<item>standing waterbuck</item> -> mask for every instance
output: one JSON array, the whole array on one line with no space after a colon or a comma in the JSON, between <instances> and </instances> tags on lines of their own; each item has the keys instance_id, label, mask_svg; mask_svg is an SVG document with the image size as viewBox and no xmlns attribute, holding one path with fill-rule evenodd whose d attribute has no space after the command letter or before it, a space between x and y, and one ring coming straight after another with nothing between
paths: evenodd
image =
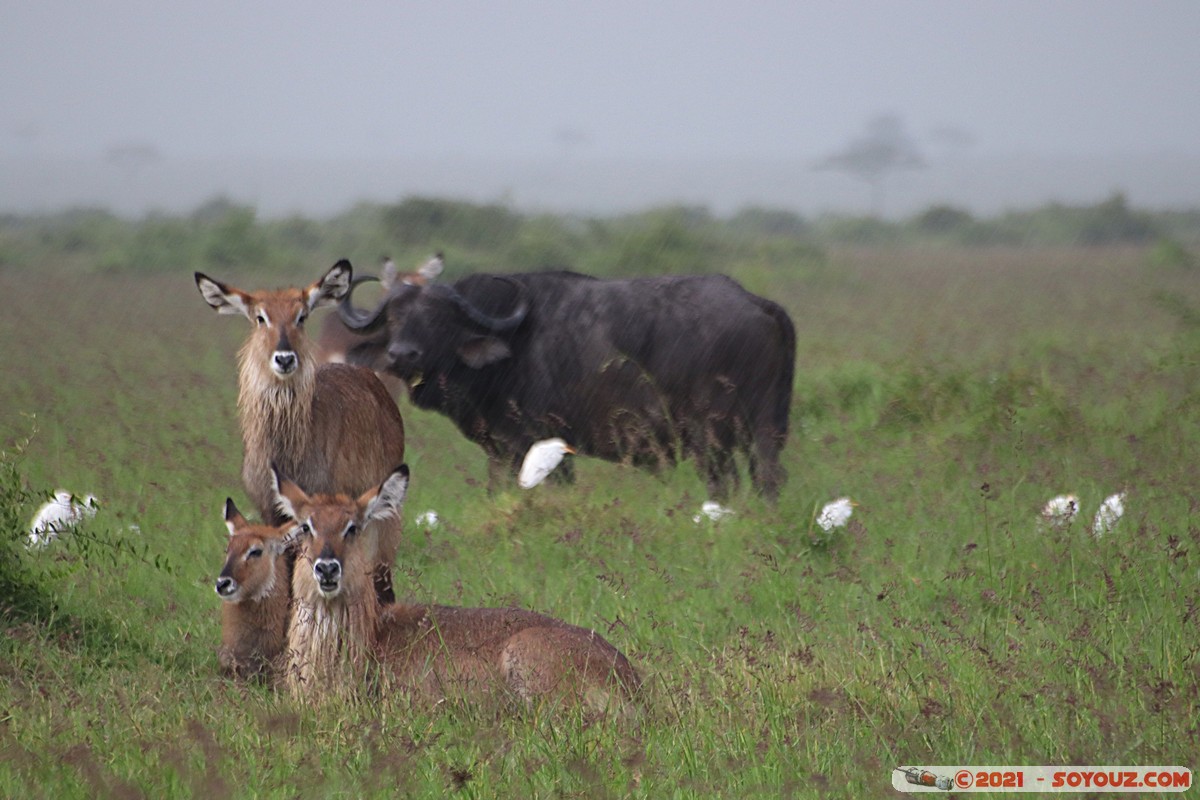
<instances>
[{"instance_id":1,"label":"standing waterbuck","mask_svg":"<svg viewBox=\"0 0 1200 800\"><path fill-rule=\"evenodd\" d=\"M284 536L290 526L278 527L249 523L236 507L232 499L226 499L224 517L229 533L225 562L215 584L215 591L222 601L222 636L217 658L224 673L241 678L261 677L270 679L279 674L284 663L288 624L290 620L291 572Z\"/></svg>"},{"instance_id":2,"label":"standing waterbuck","mask_svg":"<svg viewBox=\"0 0 1200 800\"><path fill-rule=\"evenodd\" d=\"M583 704L592 711L624 710L641 683L637 673L623 654L597 633L541 614L516 608L472 608L400 603L379 606L371 589L370 571L377 558L378 534L371 532L378 521L399 515L407 490L410 471L402 464L379 486L356 498L343 494L308 495L294 482L277 476L277 507L296 522L294 536L298 552L293 574L293 615L289 630L286 682L298 698L317 701L327 694L351 694L377 677L381 687L427 699L485 695L499 691L528 702L541 698Z\"/></svg>"},{"instance_id":3,"label":"standing waterbuck","mask_svg":"<svg viewBox=\"0 0 1200 800\"><path fill-rule=\"evenodd\" d=\"M404 426L396 403L370 369L343 364L318 364L314 347L303 327L311 311L338 304L351 288L352 266L342 259L321 278L307 287L248 292L226 285L197 272L194 280L206 302L221 314L242 314L252 323L252 330L239 353L239 408L244 448L242 473L244 488L267 524L282 522L274 507L270 466L274 464L312 491L358 494L379 484L404 457ZM376 585L381 600L391 600L390 568L400 538L399 519L383 522Z\"/></svg>"}]
</instances>

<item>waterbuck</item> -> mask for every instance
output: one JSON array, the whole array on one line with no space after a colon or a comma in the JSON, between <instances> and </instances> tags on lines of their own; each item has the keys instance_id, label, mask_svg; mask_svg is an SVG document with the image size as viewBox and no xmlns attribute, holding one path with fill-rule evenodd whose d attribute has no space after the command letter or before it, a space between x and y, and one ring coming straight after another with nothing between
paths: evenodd
<instances>
[{"instance_id":1,"label":"waterbuck","mask_svg":"<svg viewBox=\"0 0 1200 800\"><path fill-rule=\"evenodd\" d=\"M290 618L291 571L284 536L291 526L278 528L248 522L236 507L232 499L226 499L224 518L230 533L224 565L215 583L216 594L222 599L222 634L218 657L222 672L240 678L272 678L279 673L284 663L284 652L287 642L287 628Z\"/></svg>"},{"instance_id":2,"label":"waterbuck","mask_svg":"<svg viewBox=\"0 0 1200 800\"><path fill-rule=\"evenodd\" d=\"M597 633L530 611L514 608L467 608L409 603L377 604L369 578L378 542L372 523L399 515L408 488L409 470L402 464L378 487L355 498L344 494L307 494L294 482L277 476L277 502L281 511L295 521L296 564L293 573L293 615L289 630L286 682L296 697L316 701L328 694L350 694L375 680L385 689L427 699L507 693L526 702L542 697L581 703L595 711L624 709L641 682L626 657Z\"/></svg>"},{"instance_id":3,"label":"waterbuck","mask_svg":"<svg viewBox=\"0 0 1200 800\"><path fill-rule=\"evenodd\" d=\"M247 292L224 284L197 272L195 282L206 302L221 314L242 314L254 326L239 353L239 409L244 447L242 474L245 490L268 525L282 522L274 506L270 466L274 464L312 491L358 494L379 484L404 457L404 426L394 399L369 369L345 364L318 364L315 346L305 334L304 324L312 311L337 304L350 290L353 267L343 259L309 287ZM377 586L381 601L393 600L389 570L400 538L399 519L387 521L381 540Z\"/></svg>"}]
</instances>

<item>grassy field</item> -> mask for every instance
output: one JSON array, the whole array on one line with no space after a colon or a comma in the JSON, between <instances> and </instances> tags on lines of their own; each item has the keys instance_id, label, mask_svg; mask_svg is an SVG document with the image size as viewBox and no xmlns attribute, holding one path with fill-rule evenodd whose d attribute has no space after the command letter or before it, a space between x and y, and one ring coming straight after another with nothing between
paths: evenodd
<instances>
[{"instance_id":1,"label":"grassy field","mask_svg":"<svg viewBox=\"0 0 1200 800\"><path fill-rule=\"evenodd\" d=\"M32 269L0 272L1 438L10 510L2 553L28 581L29 605L5 610L0 647L0 797L511 797L889 796L893 768L917 764L1200 764L1200 287L1195 273L1156 267L1143 248L1099 249L839 249L818 267L791 274L740 266L734 277L789 308L797 325L798 366L786 465L791 477L776 508L742 491L721 523L694 522L705 491L690 463L662 477L580 458L577 484L486 495L484 457L444 419L402 403L413 475L406 517L436 509L443 524L430 530L411 523L399 558L398 595L463 605L521 605L599 630L636 662L646 681L644 710L632 720L603 720L492 705L417 707L387 697L376 705L313 710L261 686L229 683L217 674L218 602L211 586L224 554L223 500L229 495L249 509L240 485L234 358L246 325L210 312L186 271L141 276ZM41 552L26 552L22 532L40 499L19 496L15 481L41 495L60 487L97 495L101 511L76 534ZM1084 512L1066 531L1041 529L1037 513L1048 497L1077 492ZM841 494L859 502L848 528L827 537L812 522L819 505ZM1126 491L1126 512L1111 534L1093 538L1090 519L1106 494ZM329 265L301 264L288 276L216 275L246 285L309 282Z\"/></svg>"}]
</instances>

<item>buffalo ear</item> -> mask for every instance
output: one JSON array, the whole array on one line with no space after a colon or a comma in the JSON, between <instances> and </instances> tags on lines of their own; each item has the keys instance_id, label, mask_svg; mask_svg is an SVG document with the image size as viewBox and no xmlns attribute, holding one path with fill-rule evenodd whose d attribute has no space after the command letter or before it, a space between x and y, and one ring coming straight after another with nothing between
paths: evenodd
<instances>
[{"instance_id":1,"label":"buffalo ear","mask_svg":"<svg viewBox=\"0 0 1200 800\"><path fill-rule=\"evenodd\" d=\"M466 365L476 369L498 362L511 357L512 351L505 342L494 337L486 336L475 336L467 340L458 350L459 357Z\"/></svg>"}]
</instances>

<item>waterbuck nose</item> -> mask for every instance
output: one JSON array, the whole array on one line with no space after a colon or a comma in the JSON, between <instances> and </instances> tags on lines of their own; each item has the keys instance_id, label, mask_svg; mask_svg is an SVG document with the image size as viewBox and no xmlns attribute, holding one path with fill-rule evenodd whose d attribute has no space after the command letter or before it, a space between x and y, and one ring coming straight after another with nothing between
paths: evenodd
<instances>
[{"instance_id":1,"label":"waterbuck nose","mask_svg":"<svg viewBox=\"0 0 1200 800\"><path fill-rule=\"evenodd\" d=\"M235 592L237 587L236 582L230 577L224 576L218 578L215 588L217 594L223 597L227 597Z\"/></svg>"},{"instance_id":2,"label":"waterbuck nose","mask_svg":"<svg viewBox=\"0 0 1200 800\"><path fill-rule=\"evenodd\" d=\"M285 375L289 374L295 370L297 365L297 355L292 351L275 351L273 355L272 364L273 368L278 374Z\"/></svg>"},{"instance_id":3,"label":"waterbuck nose","mask_svg":"<svg viewBox=\"0 0 1200 800\"><path fill-rule=\"evenodd\" d=\"M320 584L335 583L340 576L341 567L339 562L335 560L317 559L313 564L314 576Z\"/></svg>"}]
</instances>

